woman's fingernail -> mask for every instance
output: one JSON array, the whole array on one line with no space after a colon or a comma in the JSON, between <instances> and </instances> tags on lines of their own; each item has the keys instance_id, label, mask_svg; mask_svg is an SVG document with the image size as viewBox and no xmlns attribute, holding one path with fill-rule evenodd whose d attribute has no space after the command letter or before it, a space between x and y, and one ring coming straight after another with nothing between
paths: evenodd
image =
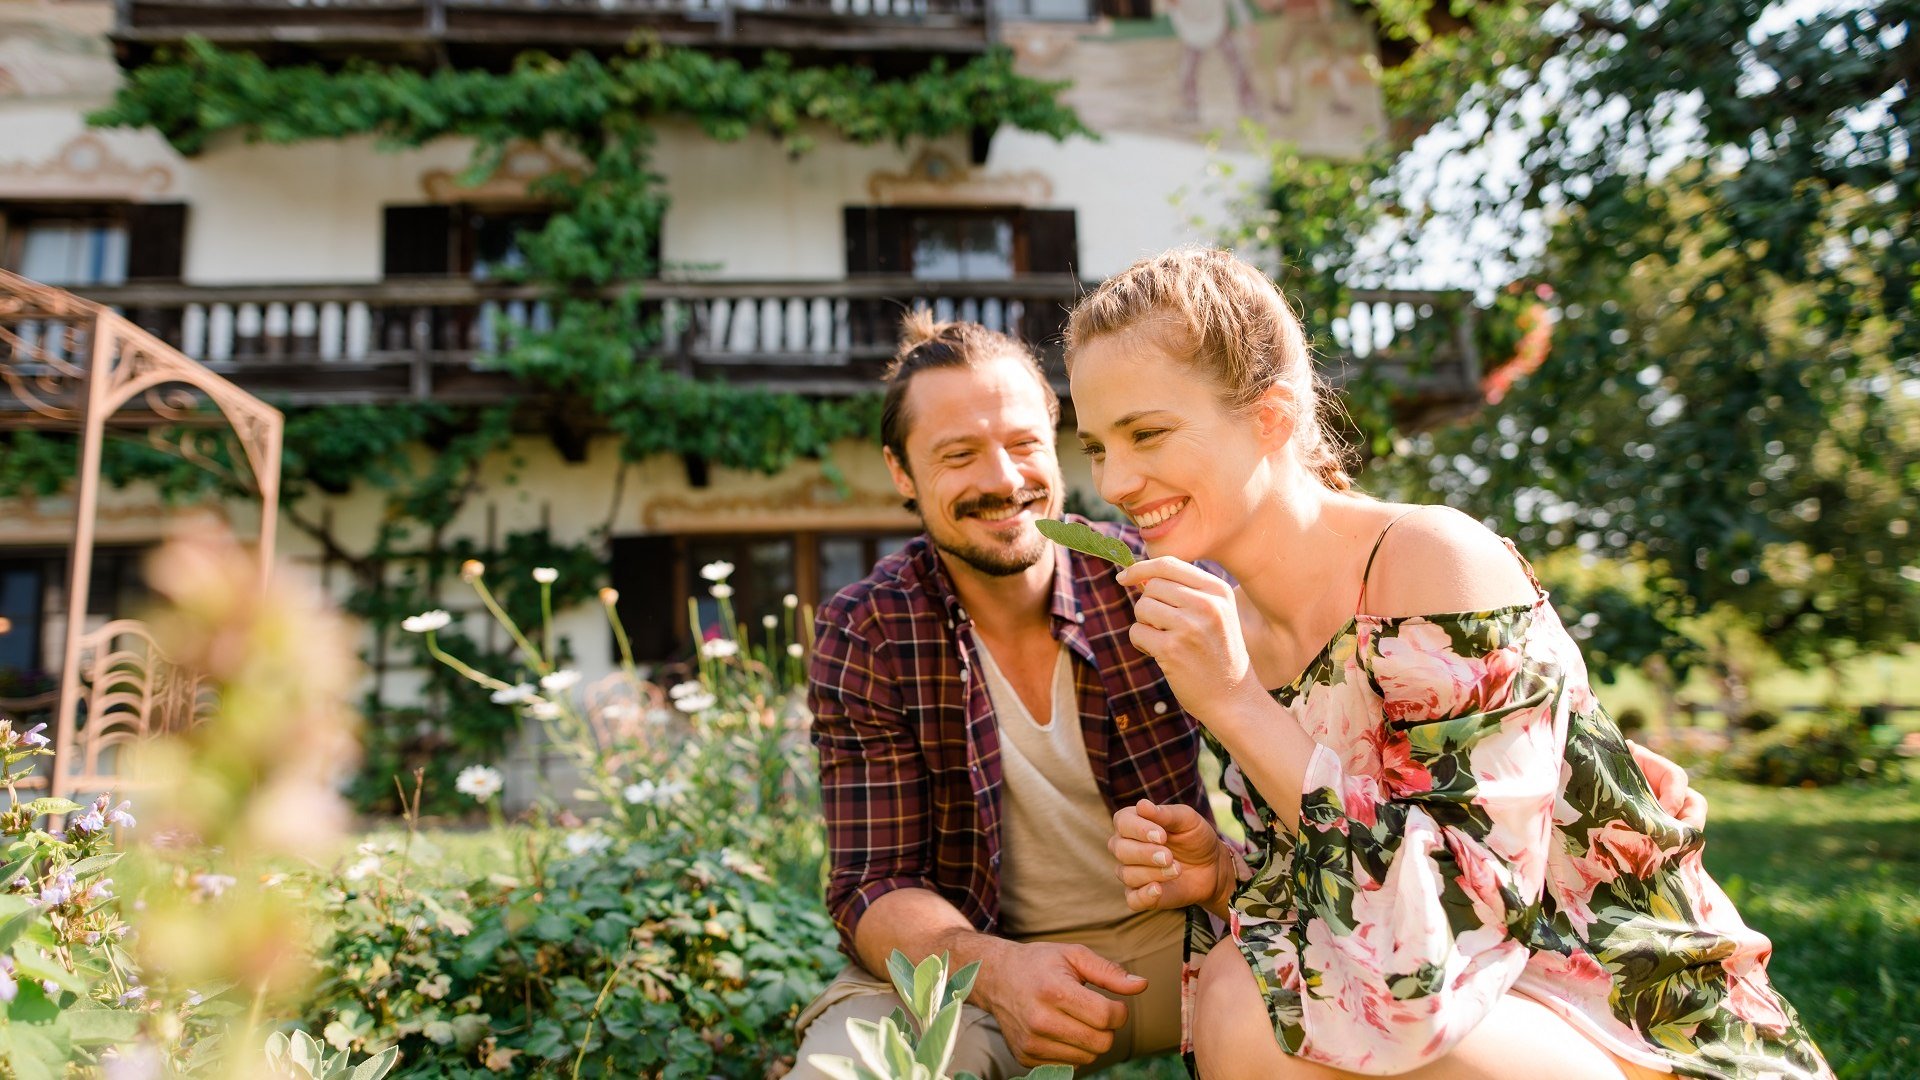
<instances>
[{"instance_id":1,"label":"woman's fingernail","mask_svg":"<svg viewBox=\"0 0 1920 1080\"><path fill-rule=\"evenodd\" d=\"M1154 830L1149 833L1148 838L1150 842L1157 843L1165 843L1165 835L1158 830Z\"/></svg>"},{"instance_id":2,"label":"woman's fingernail","mask_svg":"<svg viewBox=\"0 0 1920 1080\"><path fill-rule=\"evenodd\" d=\"M1165 851L1159 851L1154 854L1154 864L1164 867L1171 865L1171 860L1170 853Z\"/></svg>"},{"instance_id":3,"label":"woman's fingernail","mask_svg":"<svg viewBox=\"0 0 1920 1080\"><path fill-rule=\"evenodd\" d=\"M1168 879L1172 879L1178 876L1178 869L1169 865L1163 872L1163 876Z\"/></svg>"}]
</instances>

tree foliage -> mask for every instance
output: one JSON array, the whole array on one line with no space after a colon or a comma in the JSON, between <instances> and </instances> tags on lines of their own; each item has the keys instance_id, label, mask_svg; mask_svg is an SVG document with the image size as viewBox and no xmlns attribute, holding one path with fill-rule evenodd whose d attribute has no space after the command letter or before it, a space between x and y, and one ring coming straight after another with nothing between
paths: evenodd
<instances>
[{"instance_id":1,"label":"tree foliage","mask_svg":"<svg viewBox=\"0 0 1920 1080\"><path fill-rule=\"evenodd\" d=\"M1569 550L1640 565L1651 619L1610 655L1623 663L1676 649L1680 620L1718 609L1737 612L1782 659L1799 664L1911 641L1920 625L1914 509L1920 484L1920 320L1915 317L1920 192L1909 163L1917 119L1909 101L1916 65L1912 0L1800 9L1745 0L1480 4L1458 10L1465 27L1444 36L1430 32L1431 6L1417 1L1384 9L1389 32L1413 43L1413 59L1387 78L1391 106L1441 122L1428 145L1446 144L1437 163L1417 146L1379 197L1419 211L1410 222L1478 246L1469 262L1510 268L1553 286L1557 315L1549 361L1474 423L1433 437L1430 480L1453 500L1494 517L1532 551Z\"/></svg>"}]
</instances>

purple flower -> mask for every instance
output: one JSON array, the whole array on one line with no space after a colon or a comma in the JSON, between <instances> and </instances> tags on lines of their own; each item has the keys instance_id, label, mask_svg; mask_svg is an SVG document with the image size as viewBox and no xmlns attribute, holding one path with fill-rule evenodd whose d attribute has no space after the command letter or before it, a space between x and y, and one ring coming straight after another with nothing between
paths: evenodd
<instances>
[{"instance_id":1,"label":"purple flower","mask_svg":"<svg viewBox=\"0 0 1920 1080\"><path fill-rule=\"evenodd\" d=\"M72 833L80 835L88 835L102 831L105 827L105 819L101 811L97 809L89 809L86 813L73 820L69 828Z\"/></svg>"},{"instance_id":2,"label":"purple flower","mask_svg":"<svg viewBox=\"0 0 1920 1080\"><path fill-rule=\"evenodd\" d=\"M43 906L51 907L63 905L73 897L77 884L75 877L71 871L63 870L52 877L42 889L39 899Z\"/></svg>"},{"instance_id":3,"label":"purple flower","mask_svg":"<svg viewBox=\"0 0 1920 1080\"><path fill-rule=\"evenodd\" d=\"M40 723L20 735L20 740L27 745L38 748L50 745L51 740L42 733L47 727L47 723Z\"/></svg>"},{"instance_id":4,"label":"purple flower","mask_svg":"<svg viewBox=\"0 0 1920 1080\"><path fill-rule=\"evenodd\" d=\"M123 800L108 816L112 824L122 828L132 828L136 826L136 821L131 812L131 802Z\"/></svg>"},{"instance_id":5,"label":"purple flower","mask_svg":"<svg viewBox=\"0 0 1920 1080\"><path fill-rule=\"evenodd\" d=\"M141 985L135 985L119 996L118 1003L123 1006L145 999L147 987Z\"/></svg>"}]
</instances>

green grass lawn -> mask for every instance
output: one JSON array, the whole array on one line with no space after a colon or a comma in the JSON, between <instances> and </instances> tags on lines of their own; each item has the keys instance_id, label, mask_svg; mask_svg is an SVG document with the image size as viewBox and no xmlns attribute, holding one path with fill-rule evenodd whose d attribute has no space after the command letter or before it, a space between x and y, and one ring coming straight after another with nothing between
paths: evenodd
<instances>
[{"instance_id":1,"label":"green grass lawn","mask_svg":"<svg viewBox=\"0 0 1920 1080\"><path fill-rule=\"evenodd\" d=\"M1770 937L1776 947L1770 969L1777 988L1797 1007L1840 1077L1920 1078L1920 783L1896 787L1782 790L1711 781L1700 784L1711 800L1706 861L1710 872L1727 888L1748 923Z\"/></svg>"}]
</instances>

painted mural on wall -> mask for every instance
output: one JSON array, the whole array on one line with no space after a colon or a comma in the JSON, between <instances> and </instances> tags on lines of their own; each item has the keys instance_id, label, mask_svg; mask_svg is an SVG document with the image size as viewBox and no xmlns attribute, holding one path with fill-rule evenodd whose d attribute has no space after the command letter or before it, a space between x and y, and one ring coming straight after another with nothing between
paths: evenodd
<instances>
[{"instance_id":1,"label":"painted mural on wall","mask_svg":"<svg viewBox=\"0 0 1920 1080\"><path fill-rule=\"evenodd\" d=\"M60 3L0 0L0 100L71 99L105 100L120 76L105 36L112 22L112 6L104 3Z\"/></svg>"},{"instance_id":2,"label":"painted mural on wall","mask_svg":"<svg viewBox=\"0 0 1920 1080\"><path fill-rule=\"evenodd\" d=\"M1153 18L1102 18L1091 24L1030 21L1005 23L1005 33L1024 74L1073 83L1065 98L1096 131L1150 134L1196 140L1218 137L1238 143L1243 120L1258 124L1274 139L1295 143L1310 153L1352 154L1385 129L1385 119L1374 73L1377 66L1371 27L1349 5L1331 0L1154 0Z\"/></svg>"}]
</instances>

